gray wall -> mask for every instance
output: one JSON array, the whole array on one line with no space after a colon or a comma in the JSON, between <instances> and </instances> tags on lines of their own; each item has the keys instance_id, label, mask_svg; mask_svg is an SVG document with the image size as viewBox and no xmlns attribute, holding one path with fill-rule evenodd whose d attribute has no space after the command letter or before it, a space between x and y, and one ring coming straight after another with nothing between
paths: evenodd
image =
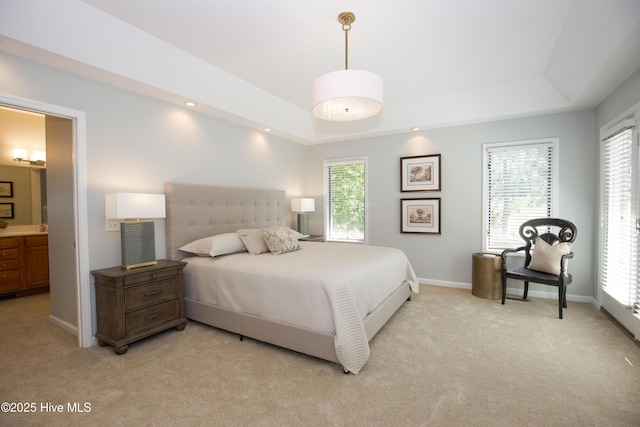
<instances>
[{"instance_id":1,"label":"gray wall","mask_svg":"<svg viewBox=\"0 0 640 427\"><path fill-rule=\"evenodd\" d=\"M170 181L285 189L289 197L303 195L305 191L304 161L307 147L266 134L242 127L198 113L196 109L182 108L6 54L0 53L0 67L4 76L0 81L0 92L86 112L87 122L87 168L90 268L96 269L120 264L120 238L118 232L105 232L104 194L112 192L139 192L164 193L164 183ZM158 259L167 255L164 240L164 220L158 220L156 226Z\"/></svg>"},{"instance_id":2,"label":"gray wall","mask_svg":"<svg viewBox=\"0 0 640 427\"><path fill-rule=\"evenodd\" d=\"M634 107L639 109L640 105L640 69L639 69L628 78L606 98L600 104L596 109L596 126L598 133L601 126L608 125L610 121L619 119L621 114Z\"/></svg>"},{"instance_id":3,"label":"gray wall","mask_svg":"<svg viewBox=\"0 0 640 427\"><path fill-rule=\"evenodd\" d=\"M112 192L139 192L164 193L164 183L170 181L285 189L289 197L304 195L305 189L305 168L306 147L266 134L238 126L200 114L194 110L179 107L116 88L0 52L0 92L10 95L86 112L87 185L89 260L91 270L120 264L120 233L105 231L104 194ZM164 220L156 220L156 255L159 259L166 256ZM78 324L70 310L71 317L55 313L73 326ZM66 300L73 304L76 300L75 289L67 291ZM95 310L93 306L93 330L96 329ZM50 230L51 238L56 233Z\"/></svg>"},{"instance_id":4,"label":"gray wall","mask_svg":"<svg viewBox=\"0 0 640 427\"><path fill-rule=\"evenodd\" d=\"M559 114L426 131L315 146L311 147L308 166L308 195L315 197L320 208L310 217L311 233L322 233L323 160L354 156L367 155L369 168L369 236L371 244L400 247L410 259L419 278L428 283L466 287L471 285L471 253L482 251L482 143L560 137L560 199L559 216L572 220L578 228L579 236L574 246L576 256L571 265L574 282L568 292L571 296L590 301L594 294L592 267L595 241L597 190L597 171L594 123L594 110ZM400 193L400 157L441 153L442 192ZM400 199L415 197L441 197L441 236L400 233ZM535 296L535 290L554 293L555 289L535 285L531 288Z\"/></svg>"}]
</instances>

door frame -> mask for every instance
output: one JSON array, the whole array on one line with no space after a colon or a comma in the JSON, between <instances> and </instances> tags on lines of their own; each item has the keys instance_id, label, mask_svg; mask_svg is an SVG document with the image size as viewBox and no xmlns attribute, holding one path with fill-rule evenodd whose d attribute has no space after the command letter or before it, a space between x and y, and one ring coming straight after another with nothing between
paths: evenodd
<instances>
[{"instance_id":1,"label":"door frame","mask_svg":"<svg viewBox=\"0 0 640 427\"><path fill-rule=\"evenodd\" d=\"M72 143L73 151L72 159L74 182L74 220L75 240L76 292L77 316L77 330L78 346L85 348L93 345L92 328L91 297L88 237L87 182L86 171L86 113L81 111L33 100L0 93L0 105L17 108L72 120L74 131L74 135Z\"/></svg>"}]
</instances>

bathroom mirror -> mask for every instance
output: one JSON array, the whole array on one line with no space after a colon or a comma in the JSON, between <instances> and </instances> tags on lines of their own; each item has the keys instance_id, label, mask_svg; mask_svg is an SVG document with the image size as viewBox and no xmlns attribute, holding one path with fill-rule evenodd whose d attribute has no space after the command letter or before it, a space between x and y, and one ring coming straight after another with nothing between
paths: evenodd
<instances>
[{"instance_id":1,"label":"bathroom mirror","mask_svg":"<svg viewBox=\"0 0 640 427\"><path fill-rule=\"evenodd\" d=\"M18 166L0 165L0 183L4 183L0 195L0 219L7 221L11 225L19 225L42 224L47 223L46 180L46 168L34 168Z\"/></svg>"}]
</instances>

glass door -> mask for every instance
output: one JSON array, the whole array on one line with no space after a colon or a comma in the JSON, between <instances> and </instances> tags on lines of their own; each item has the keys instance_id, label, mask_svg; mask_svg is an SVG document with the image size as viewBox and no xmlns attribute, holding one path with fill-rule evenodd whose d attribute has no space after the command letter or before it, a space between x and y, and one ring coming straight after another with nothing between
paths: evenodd
<instances>
[{"instance_id":1,"label":"glass door","mask_svg":"<svg viewBox=\"0 0 640 427\"><path fill-rule=\"evenodd\" d=\"M601 192L599 282L599 300L602 308L614 317L631 335L640 340L640 298L638 252L640 236L638 214L639 187L638 182L638 146L639 142L637 121L640 116L637 113L635 118L627 119L601 132Z\"/></svg>"}]
</instances>

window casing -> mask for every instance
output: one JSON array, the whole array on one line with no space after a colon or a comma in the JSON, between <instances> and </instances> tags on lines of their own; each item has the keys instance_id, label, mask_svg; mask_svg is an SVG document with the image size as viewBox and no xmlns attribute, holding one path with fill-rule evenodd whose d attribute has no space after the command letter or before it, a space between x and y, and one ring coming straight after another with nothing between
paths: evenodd
<instances>
[{"instance_id":1,"label":"window casing","mask_svg":"<svg viewBox=\"0 0 640 427\"><path fill-rule=\"evenodd\" d=\"M367 157L336 160L328 160L324 162L324 189L325 235L326 239L332 241L355 242L365 243L367 239Z\"/></svg>"},{"instance_id":2,"label":"window casing","mask_svg":"<svg viewBox=\"0 0 640 427\"><path fill-rule=\"evenodd\" d=\"M498 253L505 249L521 246L523 242L519 234L519 226L528 219L557 216L558 162L559 141L556 137L550 139L483 144L483 251Z\"/></svg>"}]
</instances>

